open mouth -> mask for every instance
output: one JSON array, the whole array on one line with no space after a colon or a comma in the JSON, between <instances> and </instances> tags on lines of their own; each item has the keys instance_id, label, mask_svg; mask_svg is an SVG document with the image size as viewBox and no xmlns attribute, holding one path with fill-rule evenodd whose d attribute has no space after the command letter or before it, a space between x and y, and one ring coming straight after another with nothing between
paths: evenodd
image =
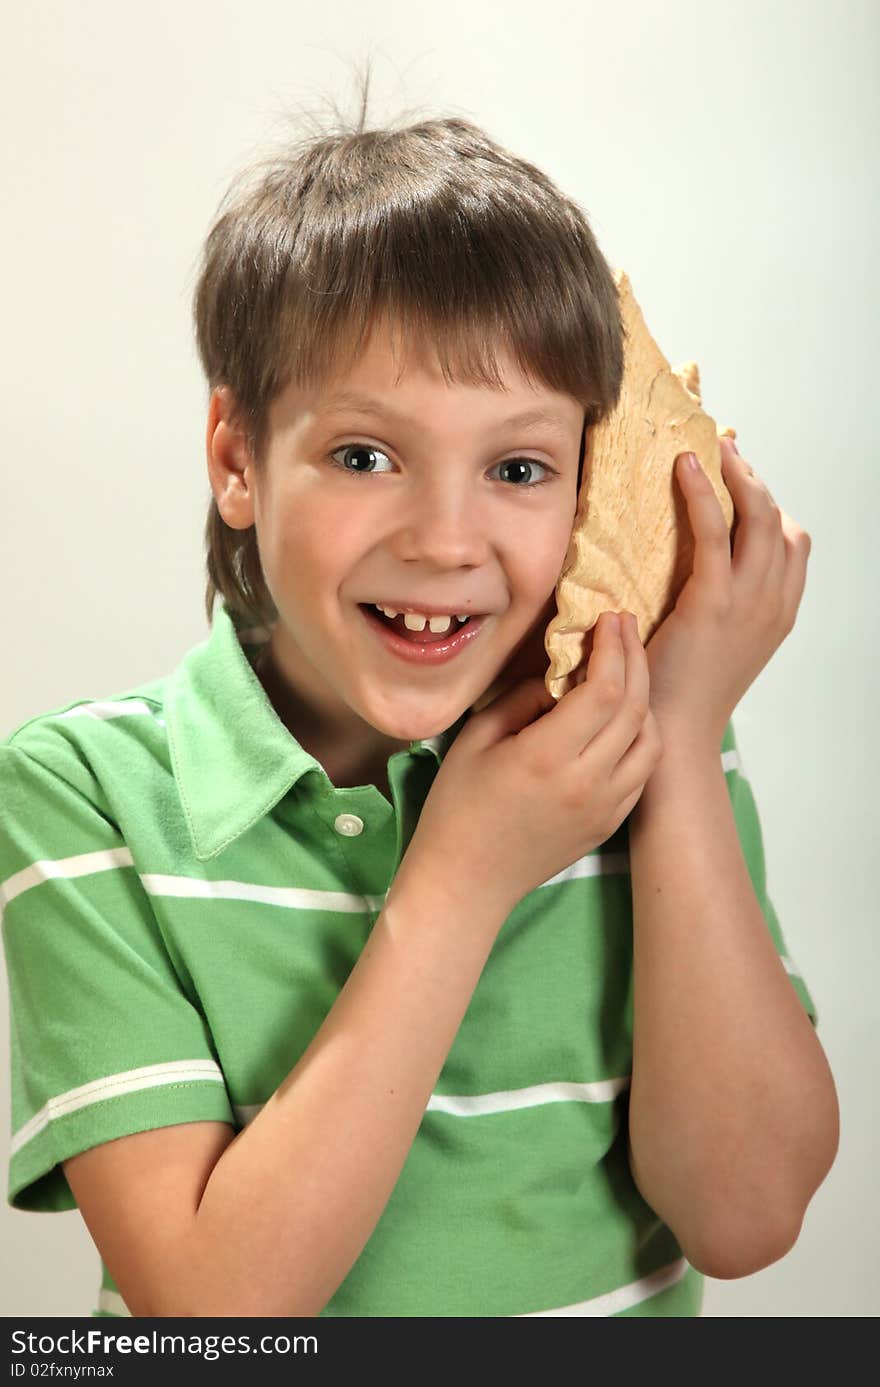
<instances>
[{"instance_id":1,"label":"open mouth","mask_svg":"<svg viewBox=\"0 0 880 1387\"><path fill-rule=\"evenodd\" d=\"M425 622L423 629L419 630L406 623L406 614L401 612L392 618L373 604L360 604L366 614L373 617L391 630L395 631L400 637L414 644L424 644L446 642L471 623L472 618L468 617L464 622L460 622L457 616L453 615L446 619L446 625L441 629L432 629L429 621ZM438 627L443 619L433 618L434 626Z\"/></svg>"},{"instance_id":2,"label":"open mouth","mask_svg":"<svg viewBox=\"0 0 880 1387\"><path fill-rule=\"evenodd\" d=\"M360 603L359 608L370 628L381 638L387 650L404 658L422 663L433 663L453 657L476 637L487 619L485 615L474 615L461 622L453 615L448 622L445 630L431 630L428 620L421 631L406 625L404 612L391 618L371 603ZM434 618L435 626L440 623Z\"/></svg>"}]
</instances>

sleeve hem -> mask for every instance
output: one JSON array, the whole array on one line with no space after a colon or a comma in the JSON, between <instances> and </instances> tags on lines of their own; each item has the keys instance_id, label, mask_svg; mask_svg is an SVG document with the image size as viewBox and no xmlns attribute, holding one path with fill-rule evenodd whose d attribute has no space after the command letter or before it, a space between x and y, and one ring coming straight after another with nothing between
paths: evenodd
<instances>
[{"instance_id":1,"label":"sleeve hem","mask_svg":"<svg viewBox=\"0 0 880 1387\"><path fill-rule=\"evenodd\" d=\"M100 1144L140 1132L193 1121L224 1121L238 1128L224 1084L218 1080L178 1083L109 1098L65 1115L48 1119L12 1157L10 1162L7 1201L12 1208L23 1211L59 1212L77 1208L76 1203L61 1166L62 1161Z\"/></svg>"}]
</instances>

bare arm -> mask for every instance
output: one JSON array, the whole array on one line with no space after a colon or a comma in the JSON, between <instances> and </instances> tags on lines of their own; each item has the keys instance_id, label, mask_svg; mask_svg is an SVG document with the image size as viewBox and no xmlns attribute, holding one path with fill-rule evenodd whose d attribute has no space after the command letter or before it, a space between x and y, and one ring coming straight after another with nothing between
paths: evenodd
<instances>
[{"instance_id":1,"label":"bare arm","mask_svg":"<svg viewBox=\"0 0 880 1387\"><path fill-rule=\"evenodd\" d=\"M629 826L634 938L634 1055L629 1117L631 1165L640 1192L676 1234L689 1260L714 1277L748 1275L784 1255L796 1240L807 1205L833 1163L838 1141L838 1107L834 1083L823 1049L776 952L748 874L718 753L697 755L664 745L664 754L631 817Z\"/></svg>"},{"instance_id":2,"label":"bare arm","mask_svg":"<svg viewBox=\"0 0 880 1387\"><path fill-rule=\"evenodd\" d=\"M180 1277L150 1306L150 1314L312 1316L323 1308L353 1265L383 1212L421 1122L428 1101L507 910L457 893L455 883L404 861L358 961L332 1009L305 1054L250 1125L231 1142L211 1172L195 1217L191 1258L178 1268Z\"/></svg>"},{"instance_id":3,"label":"bare arm","mask_svg":"<svg viewBox=\"0 0 880 1387\"><path fill-rule=\"evenodd\" d=\"M64 1161L64 1170L83 1218L131 1313L136 1316L316 1316L326 1305L357 1259L387 1204L496 936L514 902L486 886L474 890L472 874L449 871L448 853L405 858L355 967L307 1050L251 1123L236 1136L228 1122L197 1121L156 1128L100 1144Z\"/></svg>"}]
</instances>

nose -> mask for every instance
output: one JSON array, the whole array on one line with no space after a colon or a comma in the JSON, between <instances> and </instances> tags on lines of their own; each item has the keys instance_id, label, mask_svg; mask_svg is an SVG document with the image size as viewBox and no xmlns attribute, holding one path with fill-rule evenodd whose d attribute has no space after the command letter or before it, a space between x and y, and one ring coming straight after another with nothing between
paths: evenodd
<instances>
[{"instance_id":1,"label":"nose","mask_svg":"<svg viewBox=\"0 0 880 1387\"><path fill-rule=\"evenodd\" d=\"M492 547L489 498L480 495L472 474L468 479L456 476L451 468L445 471L441 466L430 479L423 478L413 484L412 491L402 503L395 519L390 541L395 556L402 561L417 561L440 568L478 567L486 562Z\"/></svg>"}]
</instances>

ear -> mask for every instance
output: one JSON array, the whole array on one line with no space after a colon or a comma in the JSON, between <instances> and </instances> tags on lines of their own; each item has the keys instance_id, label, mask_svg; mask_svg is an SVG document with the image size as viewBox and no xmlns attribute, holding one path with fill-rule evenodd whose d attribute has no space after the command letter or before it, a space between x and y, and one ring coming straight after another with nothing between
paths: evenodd
<instances>
[{"instance_id":1,"label":"ear","mask_svg":"<svg viewBox=\"0 0 880 1387\"><path fill-rule=\"evenodd\" d=\"M221 517L232 529L246 529L255 523L254 461L249 449L245 432L236 421L234 411L235 399L229 386L220 386L213 390L209 404L206 434L206 452L210 483Z\"/></svg>"}]
</instances>

